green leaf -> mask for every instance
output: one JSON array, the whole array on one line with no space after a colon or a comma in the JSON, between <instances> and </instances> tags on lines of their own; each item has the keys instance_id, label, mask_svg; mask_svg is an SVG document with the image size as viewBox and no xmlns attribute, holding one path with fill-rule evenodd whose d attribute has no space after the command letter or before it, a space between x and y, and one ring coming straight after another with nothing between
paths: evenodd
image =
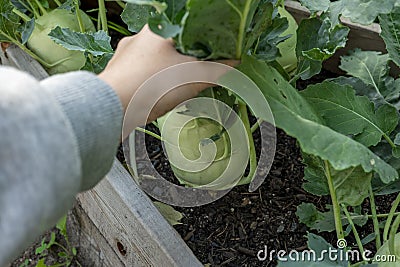
<instances>
[{"instance_id":1,"label":"green leaf","mask_svg":"<svg viewBox=\"0 0 400 267\"><path fill-rule=\"evenodd\" d=\"M35 253L36 255L40 255L46 250L47 246L47 244L45 242L45 238L43 238L41 242L41 245L35 249Z\"/></svg>"},{"instance_id":2,"label":"green leaf","mask_svg":"<svg viewBox=\"0 0 400 267\"><path fill-rule=\"evenodd\" d=\"M103 31L99 31L94 33L83 33L71 31L70 29L64 28L63 29L58 26L52 30L49 35L53 41L69 50L80 51L88 53L94 56L101 56L105 54L110 54L114 53L110 43L111 37L107 35L107 33Z\"/></svg>"},{"instance_id":3,"label":"green leaf","mask_svg":"<svg viewBox=\"0 0 400 267\"><path fill-rule=\"evenodd\" d=\"M381 89L385 81L385 77L387 76L389 68L388 65L388 61L389 55L383 55L379 52L371 51L362 51L357 49L348 56L342 56L341 62L340 69L344 70L346 73L362 80L365 84L373 86L375 88L376 92L383 96Z\"/></svg>"},{"instance_id":4,"label":"green leaf","mask_svg":"<svg viewBox=\"0 0 400 267\"><path fill-rule=\"evenodd\" d=\"M361 205L364 200L369 194L368 190L371 182L372 177L372 173L365 173L361 167L355 167L340 171L330 168L331 174L333 181L334 188L336 192L338 204L344 204L352 206L356 206Z\"/></svg>"},{"instance_id":5,"label":"green leaf","mask_svg":"<svg viewBox=\"0 0 400 267\"><path fill-rule=\"evenodd\" d=\"M316 229L319 231L332 231L336 228L335 227L333 223L333 227L329 227L329 229L322 229L314 226L318 223L318 222L324 220L324 218L323 214L319 211L317 209L314 204L310 203L303 203L298 206L296 211L296 215L299 219L299 221L312 229Z\"/></svg>"},{"instance_id":6,"label":"green leaf","mask_svg":"<svg viewBox=\"0 0 400 267\"><path fill-rule=\"evenodd\" d=\"M324 120L327 126L345 135L354 135L356 140L368 147L378 144L381 140L383 136L389 137L390 133L395 129L399 121L397 111L393 106L385 104L375 110L374 105L366 96L356 96L354 90L349 86L342 86L332 82L326 81L322 83L309 86L306 90L301 91L301 95L317 110Z\"/></svg>"},{"instance_id":7,"label":"green leaf","mask_svg":"<svg viewBox=\"0 0 400 267\"><path fill-rule=\"evenodd\" d=\"M347 77L342 76L330 79L327 80L336 83L340 85L348 85L352 87L355 91L356 95L363 96L367 96L374 104L376 108L383 104L387 103L386 102L382 95L378 93L372 85L368 85L364 83L361 79L354 77Z\"/></svg>"},{"instance_id":8,"label":"green leaf","mask_svg":"<svg viewBox=\"0 0 400 267\"><path fill-rule=\"evenodd\" d=\"M184 21L183 30L179 37L179 47L183 53L210 59L227 58L239 58L244 51L246 31L249 27L256 10L256 8L260 0L228 0L224 1L218 0L211 0L207 1L201 0L189 0L187 3L187 11Z\"/></svg>"},{"instance_id":9,"label":"green leaf","mask_svg":"<svg viewBox=\"0 0 400 267\"><path fill-rule=\"evenodd\" d=\"M341 0L335 2L335 8L337 9L336 13L342 14L345 17L349 18L353 22L361 24L366 25L372 24L379 14L387 14L391 12L394 6L396 0L354 0L350 1L346 0Z\"/></svg>"},{"instance_id":10,"label":"green leaf","mask_svg":"<svg viewBox=\"0 0 400 267\"><path fill-rule=\"evenodd\" d=\"M146 5L140 5L129 3L128 3L123 11L121 15L121 17L124 23L128 25L128 30L136 33L140 31L148 21L149 18L154 14L155 10L152 6Z\"/></svg>"},{"instance_id":11,"label":"green leaf","mask_svg":"<svg viewBox=\"0 0 400 267\"><path fill-rule=\"evenodd\" d=\"M165 13L169 19L172 23L176 23L180 22L181 16L183 16L185 12L185 7L187 0L164 0L164 2L166 2L168 7L165 12Z\"/></svg>"},{"instance_id":12,"label":"green leaf","mask_svg":"<svg viewBox=\"0 0 400 267\"><path fill-rule=\"evenodd\" d=\"M372 173L365 173L361 167L353 167L343 170L336 170L329 166L329 172L331 176L338 203L343 203L347 205L354 206L359 206L369 194L368 190L372 177ZM311 193L317 192L317 195L325 195L329 194L329 188L327 183L326 168L326 164L320 159L303 153L307 166L305 170L305 179L309 181L303 185L306 190Z\"/></svg>"},{"instance_id":13,"label":"green leaf","mask_svg":"<svg viewBox=\"0 0 400 267\"><path fill-rule=\"evenodd\" d=\"M328 160L334 169L339 170L343 170L361 165L363 169L367 173L373 171L377 172L381 179L387 183L399 178L396 170L373 153L368 148L346 136L335 131L324 125L322 120L304 98L300 94L297 90L290 85L277 71L269 66L264 62L258 61L252 57L247 56L242 59L242 63L238 68L253 80L261 90L268 101L274 116L276 126L282 129L291 136L295 137L298 141L302 150L306 153L318 156L324 160Z\"/></svg>"},{"instance_id":14,"label":"green leaf","mask_svg":"<svg viewBox=\"0 0 400 267\"><path fill-rule=\"evenodd\" d=\"M390 252L389 245L389 241L386 241L379 249L375 255L376 256L386 257L386 258L391 255L396 257L393 262L393 258L392 261L382 262L379 263L379 267L397 267L399 266L398 262L398 258L394 255L400 255L400 233L397 233L394 238L394 247L395 249L394 254Z\"/></svg>"},{"instance_id":15,"label":"green leaf","mask_svg":"<svg viewBox=\"0 0 400 267\"><path fill-rule=\"evenodd\" d=\"M285 31L288 27L288 20L285 18L277 18L272 21L272 23L264 32L260 37L260 41L259 41L255 55L259 58L265 60L270 61L274 60L281 55L280 51L277 45L291 36L289 35L281 36Z\"/></svg>"},{"instance_id":16,"label":"green leaf","mask_svg":"<svg viewBox=\"0 0 400 267\"><path fill-rule=\"evenodd\" d=\"M322 0L318 1L312 0L300 0L300 3L305 7L309 9L311 13L314 13L319 11L323 11L323 12L327 11L330 6L330 0Z\"/></svg>"},{"instance_id":17,"label":"green leaf","mask_svg":"<svg viewBox=\"0 0 400 267\"><path fill-rule=\"evenodd\" d=\"M45 259L40 259L37 263L35 267L47 267L47 265L45 263Z\"/></svg>"},{"instance_id":18,"label":"green leaf","mask_svg":"<svg viewBox=\"0 0 400 267\"><path fill-rule=\"evenodd\" d=\"M21 32L21 38L22 44L26 44L32 33L34 29L35 25L35 20L32 18L30 21L26 22L23 26L23 28Z\"/></svg>"},{"instance_id":19,"label":"green leaf","mask_svg":"<svg viewBox=\"0 0 400 267\"><path fill-rule=\"evenodd\" d=\"M306 166L304 170L304 178L307 182L303 183L303 188L308 192L318 196L329 195L329 187L325 175L325 171L324 166L319 158L309 154L303 153L302 152L303 162Z\"/></svg>"},{"instance_id":20,"label":"green leaf","mask_svg":"<svg viewBox=\"0 0 400 267\"><path fill-rule=\"evenodd\" d=\"M18 31L19 33L20 22L19 24L20 19L13 11L14 7L11 3L10 1L4 0L0 2L0 42L12 42L15 40L19 40L19 36Z\"/></svg>"},{"instance_id":21,"label":"green leaf","mask_svg":"<svg viewBox=\"0 0 400 267\"><path fill-rule=\"evenodd\" d=\"M75 257L77 255L77 251L75 247L72 247L72 253Z\"/></svg>"},{"instance_id":22,"label":"green leaf","mask_svg":"<svg viewBox=\"0 0 400 267\"><path fill-rule=\"evenodd\" d=\"M96 57L91 57L88 55L87 55L85 64L81 69L81 70L85 70L98 74L104 70L108 63L111 59L113 55L114 54L104 54L104 55Z\"/></svg>"},{"instance_id":23,"label":"green leaf","mask_svg":"<svg viewBox=\"0 0 400 267\"><path fill-rule=\"evenodd\" d=\"M140 5L147 5L152 7L155 8L158 13L163 13L167 8L167 4L163 2L151 0L124 0L128 3L130 3Z\"/></svg>"},{"instance_id":24,"label":"green leaf","mask_svg":"<svg viewBox=\"0 0 400 267\"><path fill-rule=\"evenodd\" d=\"M320 72L322 67L322 61L323 61L329 58L335 53L337 49L344 47L346 43L349 30L347 27L341 25L337 25L332 28L330 20L326 17L323 19L315 17L314 18L304 19L300 24L297 31L297 39L296 54L299 60L297 74L304 80L309 78Z\"/></svg>"},{"instance_id":25,"label":"green leaf","mask_svg":"<svg viewBox=\"0 0 400 267\"><path fill-rule=\"evenodd\" d=\"M56 236L54 232L51 232L51 237L49 242L46 246L46 249L52 248L50 247L53 246L55 243Z\"/></svg>"},{"instance_id":26,"label":"green leaf","mask_svg":"<svg viewBox=\"0 0 400 267\"><path fill-rule=\"evenodd\" d=\"M62 258L67 258L68 256L69 255L65 252L59 252L57 255Z\"/></svg>"},{"instance_id":27,"label":"green leaf","mask_svg":"<svg viewBox=\"0 0 400 267\"><path fill-rule=\"evenodd\" d=\"M395 137L394 142L396 145L400 145L400 133L397 133Z\"/></svg>"},{"instance_id":28,"label":"green leaf","mask_svg":"<svg viewBox=\"0 0 400 267\"><path fill-rule=\"evenodd\" d=\"M67 217L66 215L64 216L57 222L56 227L65 238L67 236L66 225L66 221Z\"/></svg>"},{"instance_id":29,"label":"green leaf","mask_svg":"<svg viewBox=\"0 0 400 267\"><path fill-rule=\"evenodd\" d=\"M166 16L162 14L157 15L149 18L148 21L149 28L155 33L163 37L164 38L172 38L176 37L179 33L181 33L182 29L179 25L175 25L170 22L166 17Z\"/></svg>"},{"instance_id":30,"label":"green leaf","mask_svg":"<svg viewBox=\"0 0 400 267\"><path fill-rule=\"evenodd\" d=\"M158 210L164 217L169 223L171 226L181 224L180 220L183 218L183 215L172 207L166 204L159 202L153 202L153 203Z\"/></svg>"},{"instance_id":31,"label":"green leaf","mask_svg":"<svg viewBox=\"0 0 400 267\"><path fill-rule=\"evenodd\" d=\"M391 13L384 15L379 16L379 23L381 27L381 36L385 42L387 51L388 51L390 58L394 62L400 67L400 6L398 6L393 9Z\"/></svg>"}]
</instances>

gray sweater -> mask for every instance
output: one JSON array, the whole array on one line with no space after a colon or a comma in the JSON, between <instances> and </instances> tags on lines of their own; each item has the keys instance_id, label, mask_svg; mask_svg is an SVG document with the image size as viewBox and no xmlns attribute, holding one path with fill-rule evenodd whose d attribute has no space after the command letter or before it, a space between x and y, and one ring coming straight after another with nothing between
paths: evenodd
<instances>
[{"instance_id":1,"label":"gray sweater","mask_svg":"<svg viewBox=\"0 0 400 267\"><path fill-rule=\"evenodd\" d=\"M29 75L8 67L0 67L0 267L4 266L16 257L40 235L47 229L55 225L58 219L63 216L72 205L76 194L94 186L110 169L121 136L122 108L119 99L112 89L93 74L86 72L76 72L53 76L39 82Z\"/></svg>"}]
</instances>

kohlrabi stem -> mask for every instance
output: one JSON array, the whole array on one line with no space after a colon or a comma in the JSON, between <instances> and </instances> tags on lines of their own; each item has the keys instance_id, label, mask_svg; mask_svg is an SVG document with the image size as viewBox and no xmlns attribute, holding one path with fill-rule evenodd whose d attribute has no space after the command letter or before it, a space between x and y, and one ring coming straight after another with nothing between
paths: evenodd
<instances>
[{"instance_id":1,"label":"kohlrabi stem","mask_svg":"<svg viewBox=\"0 0 400 267\"><path fill-rule=\"evenodd\" d=\"M353 233L357 243L359 250L360 251L363 256L364 254L364 249L361 240L354 223L348 211L346 206L343 204L341 204L341 205L349 223L351 225Z\"/></svg>"},{"instance_id":2,"label":"kohlrabi stem","mask_svg":"<svg viewBox=\"0 0 400 267\"><path fill-rule=\"evenodd\" d=\"M395 244L395 237L400 224L400 215L398 215L395 220L391 228L389 238L388 245L389 243L389 254L391 255L395 255L397 259L399 256L400 255L396 255Z\"/></svg>"},{"instance_id":3,"label":"kohlrabi stem","mask_svg":"<svg viewBox=\"0 0 400 267\"><path fill-rule=\"evenodd\" d=\"M42 6L42 5L39 0L34 0L36 3L39 9L42 13L42 15L48 14L47 13L46 9Z\"/></svg>"},{"instance_id":4,"label":"kohlrabi stem","mask_svg":"<svg viewBox=\"0 0 400 267\"><path fill-rule=\"evenodd\" d=\"M369 190L369 195L371 210L373 223L375 235L376 237L376 248L377 250L382 246L380 233L379 223L377 215L375 201L374 194L372 189L372 185L370 183Z\"/></svg>"},{"instance_id":5,"label":"kohlrabi stem","mask_svg":"<svg viewBox=\"0 0 400 267\"><path fill-rule=\"evenodd\" d=\"M14 8L13 10L13 14L14 13L20 17L20 18L26 22L30 21L31 19L30 17L23 13L18 10L19 9Z\"/></svg>"},{"instance_id":6,"label":"kohlrabi stem","mask_svg":"<svg viewBox=\"0 0 400 267\"><path fill-rule=\"evenodd\" d=\"M31 8L31 10L35 18L39 18L41 16L39 12L38 12L34 6L31 1L27 1L29 5Z\"/></svg>"},{"instance_id":7,"label":"kohlrabi stem","mask_svg":"<svg viewBox=\"0 0 400 267\"><path fill-rule=\"evenodd\" d=\"M86 30L83 23L80 12L79 1L75 0L74 1L75 11L77 20L79 25L80 30L82 33L86 32Z\"/></svg>"},{"instance_id":8,"label":"kohlrabi stem","mask_svg":"<svg viewBox=\"0 0 400 267\"><path fill-rule=\"evenodd\" d=\"M339 204L337 200L336 192L334 187L332 178L329 164L327 160L324 161L325 165L325 173L327 180L329 188L331 198L332 202L334 216L335 226L337 237L339 239L344 239L344 235L342 223L341 219L340 208Z\"/></svg>"},{"instance_id":9,"label":"kohlrabi stem","mask_svg":"<svg viewBox=\"0 0 400 267\"><path fill-rule=\"evenodd\" d=\"M243 52L243 44L246 31L247 22L248 14L250 11L251 4L252 2L251 0L247 0L245 4L245 7L241 16L240 26L238 36L238 41L236 53L236 59L240 59L241 56Z\"/></svg>"},{"instance_id":10,"label":"kohlrabi stem","mask_svg":"<svg viewBox=\"0 0 400 267\"><path fill-rule=\"evenodd\" d=\"M351 216L353 220L357 219L361 219L367 217L368 219L372 219L373 217L373 215L366 214L364 215L351 215ZM379 218L385 218L389 216L389 214L377 214L376 217ZM399 215L400 213L400 212L396 212L395 214L394 212L394 216ZM347 217L343 216L342 215L342 219L344 219Z\"/></svg>"},{"instance_id":11,"label":"kohlrabi stem","mask_svg":"<svg viewBox=\"0 0 400 267\"><path fill-rule=\"evenodd\" d=\"M139 127L137 127L136 130L137 130L144 133L149 135L161 141L162 141L164 140L160 137L162 136L157 135L157 134L150 131L146 129Z\"/></svg>"},{"instance_id":12,"label":"kohlrabi stem","mask_svg":"<svg viewBox=\"0 0 400 267\"><path fill-rule=\"evenodd\" d=\"M125 9L126 5L124 2L116 0L116 3L123 9Z\"/></svg>"},{"instance_id":13,"label":"kohlrabi stem","mask_svg":"<svg viewBox=\"0 0 400 267\"><path fill-rule=\"evenodd\" d=\"M250 167L249 172L247 176L242 178L238 184L246 184L250 183L253 177L257 167L257 161L255 147L253 138L252 133L250 128L250 124L248 116L247 108L246 104L241 101L239 101L239 115L245 127L248 138L249 144L249 155Z\"/></svg>"},{"instance_id":14,"label":"kohlrabi stem","mask_svg":"<svg viewBox=\"0 0 400 267\"><path fill-rule=\"evenodd\" d=\"M383 136L385 139L389 144L392 148L396 148L396 146L389 136L388 136L384 133L383 132Z\"/></svg>"},{"instance_id":15,"label":"kohlrabi stem","mask_svg":"<svg viewBox=\"0 0 400 267\"><path fill-rule=\"evenodd\" d=\"M100 17L100 21L102 26L102 30L106 32L108 32L107 16L106 13L107 11L105 5L105 1L103 0L98 0L99 10Z\"/></svg>"},{"instance_id":16,"label":"kohlrabi stem","mask_svg":"<svg viewBox=\"0 0 400 267\"><path fill-rule=\"evenodd\" d=\"M260 125L263 121L262 119L258 119L256 123L251 127L251 132L253 133L258 129Z\"/></svg>"},{"instance_id":17,"label":"kohlrabi stem","mask_svg":"<svg viewBox=\"0 0 400 267\"><path fill-rule=\"evenodd\" d=\"M383 239L385 243L388 239L388 235L391 223L395 212L400 202L400 193L399 193L396 198L390 210L389 215L387 219L384 227L383 238Z\"/></svg>"},{"instance_id":18,"label":"kohlrabi stem","mask_svg":"<svg viewBox=\"0 0 400 267\"><path fill-rule=\"evenodd\" d=\"M58 1L60 0L54 0L54 2L59 8L62 4Z\"/></svg>"}]
</instances>

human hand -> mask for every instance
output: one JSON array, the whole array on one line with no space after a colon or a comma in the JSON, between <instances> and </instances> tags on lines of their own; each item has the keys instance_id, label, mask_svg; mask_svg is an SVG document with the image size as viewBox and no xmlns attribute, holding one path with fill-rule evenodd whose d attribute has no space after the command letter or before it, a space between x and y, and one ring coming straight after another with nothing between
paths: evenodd
<instances>
[{"instance_id":1,"label":"human hand","mask_svg":"<svg viewBox=\"0 0 400 267\"><path fill-rule=\"evenodd\" d=\"M131 37L126 37L121 40L116 50L115 54L103 72L99 74L99 78L108 83L116 92L120 98L124 110L126 110L132 97L140 86L148 79L155 74L166 68L182 63L196 61L197 59L193 57L183 55L177 52L171 39L165 39L152 32L146 25L139 33ZM211 85L204 83L198 83L179 87L171 91L161 98L159 102L155 105L146 121L150 122L163 115L180 103L198 95L198 93ZM237 64L237 61L227 61L221 61L221 62L232 66ZM154 103L146 103L147 99L143 98L142 105L151 105ZM138 110L142 107L136 107Z\"/></svg>"},{"instance_id":2,"label":"human hand","mask_svg":"<svg viewBox=\"0 0 400 267\"><path fill-rule=\"evenodd\" d=\"M151 76L164 69L177 64L187 62L196 61L196 58L179 54L175 48L172 40L165 39L153 33L147 25L135 36L123 38L119 43L115 54L103 72L99 74L99 78L108 83L116 92L119 96L124 109L126 109L132 97L138 88ZM156 105L154 113L150 115L149 121L153 120L162 115L177 104L196 95L207 86L196 86L187 86L174 96L170 96L157 106L162 110L158 110Z\"/></svg>"}]
</instances>

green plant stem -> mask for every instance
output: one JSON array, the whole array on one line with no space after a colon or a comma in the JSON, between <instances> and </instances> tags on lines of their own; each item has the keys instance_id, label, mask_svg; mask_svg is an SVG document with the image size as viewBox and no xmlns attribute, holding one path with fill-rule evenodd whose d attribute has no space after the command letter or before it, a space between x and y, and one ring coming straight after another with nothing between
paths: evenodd
<instances>
[{"instance_id":1,"label":"green plant stem","mask_svg":"<svg viewBox=\"0 0 400 267\"><path fill-rule=\"evenodd\" d=\"M136 130L137 130L144 133L149 135L161 141L163 141L162 137L150 131L140 127L137 127Z\"/></svg>"},{"instance_id":2,"label":"green plant stem","mask_svg":"<svg viewBox=\"0 0 400 267\"><path fill-rule=\"evenodd\" d=\"M368 219L372 219L373 217L373 215L369 215L368 214L364 215L353 215L351 216L353 220L356 219L360 219L366 216ZM377 214L376 217L379 218L385 218L389 216L389 214ZM396 216L400 214L400 212L397 212L393 214ZM344 219L347 217L343 216L342 215L342 219Z\"/></svg>"},{"instance_id":3,"label":"green plant stem","mask_svg":"<svg viewBox=\"0 0 400 267\"><path fill-rule=\"evenodd\" d=\"M379 223L377 215L375 201L374 194L372 189L372 185L370 183L369 188L369 195L371 210L373 223L375 235L376 235L376 249L378 250L381 246L382 245L381 240L379 225Z\"/></svg>"},{"instance_id":4,"label":"green plant stem","mask_svg":"<svg viewBox=\"0 0 400 267\"><path fill-rule=\"evenodd\" d=\"M24 19L24 22L27 22L31 20L31 18L17 9L15 7L13 10L13 14L14 13L19 16L23 21Z\"/></svg>"},{"instance_id":5,"label":"green plant stem","mask_svg":"<svg viewBox=\"0 0 400 267\"><path fill-rule=\"evenodd\" d=\"M106 13L107 11L105 5L105 1L103 0L98 0L99 9L100 19L101 24L102 28L103 31L108 32L107 16Z\"/></svg>"},{"instance_id":6,"label":"green plant stem","mask_svg":"<svg viewBox=\"0 0 400 267\"><path fill-rule=\"evenodd\" d=\"M354 236L360 252L361 252L362 255L364 255L364 249L361 240L354 223L348 211L346 206L343 204L341 204L341 205L349 223L351 225Z\"/></svg>"},{"instance_id":7,"label":"green plant stem","mask_svg":"<svg viewBox=\"0 0 400 267\"><path fill-rule=\"evenodd\" d=\"M74 1L74 3L76 16L79 26L81 32L84 33L86 30L84 26L80 12L79 1L75 0Z\"/></svg>"},{"instance_id":8,"label":"green plant stem","mask_svg":"<svg viewBox=\"0 0 400 267\"><path fill-rule=\"evenodd\" d=\"M55 3L59 8L62 4L58 1L60 0L54 0Z\"/></svg>"},{"instance_id":9,"label":"green plant stem","mask_svg":"<svg viewBox=\"0 0 400 267\"><path fill-rule=\"evenodd\" d=\"M240 117L245 127L248 138L249 144L250 168L249 172L247 176L242 178L238 184L238 185L250 183L253 177L257 167L257 161L255 147L253 138L252 133L250 128L250 124L248 116L247 108L246 104L241 101L239 101L239 111Z\"/></svg>"},{"instance_id":10,"label":"green plant stem","mask_svg":"<svg viewBox=\"0 0 400 267\"><path fill-rule=\"evenodd\" d=\"M397 259L399 256L400 255L396 255L395 246L395 237L400 224L400 215L398 215L393 223L393 224L390 231L388 243L389 247L389 254L394 255L395 255Z\"/></svg>"},{"instance_id":11,"label":"green plant stem","mask_svg":"<svg viewBox=\"0 0 400 267\"><path fill-rule=\"evenodd\" d=\"M132 35L132 33L128 31L128 30L121 26L116 23L112 22L113 21L108 21L108 26L109 28L114 30L126 36L128 36ZM98 23L98 28L100 28L99 24L100 20L97 18L95 18L91 16L89 17L94 21Z\"/></svg>"},{"instance_id":12,"label":"green plant stem","mask_svg":"<svg viewBox=\"0 0 400 267\"><path fill-rule=\"evenodd\" d=\"M330 170L329 164L327 160L324 161L325 165L325 173L328 183L331 198L333 207L334 218L336 231L337 237L339 239L344 239L344 235L342 223L341 219L340 208L337 198Z\"/></svg>"},{"instance_id":13,"label":"green plant stem","mask_svg":"<svg viewBox=\"0 0 400 267\"><path fill-rule=\"evenodd\" d=\"M260 126L260 125L263 121L262 119L258 119L256 123L251 127L251 132L254 133Z\"/></svg>"},{"instance_id":14,"label":"green plant stem","mask_svg":"<svg viewBox=\"0 0 400 267\"><path fill-rule=\"evenodd\" d=\"M383 239L385 243L388 239L388 235L391 223L393 219L394 214L400 202L400 193L399 193L396 198L391 208L387 219L384 227L383 238Z\"/></svg>"},{"instance_id":15,"label":"green plant stem","mask_svg":"<svg viewBox=\"0 0 400 267\"><path fill-rule=\"evenodd\" d=\"M124 2L116 0L116 3L123 9L125 9L126 5Z\"/></svg>"},{"instance_id":16,"label":"green plant stem","mask_svg":"<svg viewBox=\"0 0 400 267\"><path fill-rule=\"evenodd\" d=\"M37 5L39 9L42 13L42 15L48 14L47 13L46 9L42 6L39 0L34 0Z\"/></svg>"},{"instance_id":17,"label":"green plant stem","mask_svg":"<svg viewBox=\"0 0 400 267\"><path fill-rule=\"evenodd\" d=\"M250 10L251 2L253 1L247 0L245 6L243 13L241 13L241 19L239 28L238 39L238 46L236 52L236 59L240 59L241 56L243 51L243 44L246 31L246 27L248 14Z\"/></svg>"},{"instance_id":18,"label":"green plant stem","mask_svg":"<svg viewBox=\"0 0 400 267\"><path fill-rule=\"evenodd\" d=\"M38 12L34 6L31 1L27 1L35 18L39 18L40 17L40 13Z\"/></svg>"},{"instance_id":19,"label":"green plant stem","mask_svg":"<svg viewBox=\"0 0 400 267\"><path fill-rule=\"evenodd\" d=\"M389 144L392 148L396 148L396 146L392 140L391 141L390 137L385 134L383 134L383 136L385 139Z\"/></svg>"}]
</instances>

